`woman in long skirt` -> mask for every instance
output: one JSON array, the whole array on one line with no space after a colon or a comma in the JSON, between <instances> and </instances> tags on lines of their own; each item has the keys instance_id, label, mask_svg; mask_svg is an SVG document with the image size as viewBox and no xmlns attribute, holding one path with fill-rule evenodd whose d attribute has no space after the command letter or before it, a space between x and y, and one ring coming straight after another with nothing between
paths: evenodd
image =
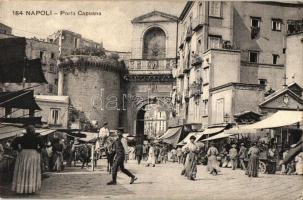
<instances>
[{"instance_id":1,"label":"woman in long skirt","mask_svg":"<svg viewBox=\"0 0 303 200\"><path fill-rule=\"evenodd\" d=\"M217 175L220 170L219 163L217 160L217 156L219 153L216 147L215 147L213 142L211 142L210 147L208 150L207 154L208 158L208 167L207 167L210 172L210 174L215 175Z\"/></svg>"},{"instance_id":2,"label":"woman in long skirt","mask_svg":"<svg viewBox=\"0 0 303 200\"><path fill-rule=\"evenodd\" d=\"M196 137L191 135L190 140L182 149L183 151L187 153L185 161L184 168L182 174L187 177L187 179L191 180L195 180L197 172L197 158L198 148L196 144L194 142L196 139Z\"/></svg>"},{"instance_id":3,"label":"woman in long skirt","mask_svg":"<svg viewBox=\"0 0 303 200\"><path fill-rule=\"evenodd\" d=\"M16 160L12 185L12 191L19 193L28 193L28 194L37 192L41 187L41 158L39 153L37 150L41 144L40 140L35 133L35 130L33 126L28 126L26 129L26 134L20 138L15 141L14 148L21 150L16 159Z\"/></svg>"},{"instance_id":4,"label":"woman in long skirt","mask_svg":"<svg viewBox=\"0 0 303 200\"><path fill-rule=\"evenodd\" d=\"M155 154L154 146L152 143L149 149L148 156L147 165L145 166L149 167L147 166L152 165L154 168L155 166L156 159Z\"/></svg>"},{"instance_id":5,"label":"woman in long skirt","mask_svg":"<svg viewBox=\"0 0 303 200\"><path fill-rule=\"evenodd\" d=\"M250 177L258 177L258 172L259 160L259 156L260 152L256 145L256 143L253 143L253 146L250 148L248 152L249 160L247 172L247 175Z\"/></svg>"}]
</instances>

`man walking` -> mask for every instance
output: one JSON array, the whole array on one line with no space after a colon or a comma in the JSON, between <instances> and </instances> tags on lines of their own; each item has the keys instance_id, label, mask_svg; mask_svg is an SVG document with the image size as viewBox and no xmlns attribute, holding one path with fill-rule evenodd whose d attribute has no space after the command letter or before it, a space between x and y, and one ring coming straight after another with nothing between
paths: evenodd
<instances>
[{"instance_id":1,"label":"man walking","mask_svg":"<svg viewBox=\"0 0 303 200\"><path fill-rule=\"evenodd\" d=\"M112 173L112 181L108 182L107 185L114 185L118 184L116 183L118 168L120 168L121 172L122 172L131 178L130 183L131 184L133 184L136 179L137 181L137 178L130 172L126 169L125 169L124 165L125 155L125 151L122 143L121 140L123 136L123 128L118 128L118 137L113 144L113 150L115 154L114 163L113 162Z\"/></svg>"}]
</instances>

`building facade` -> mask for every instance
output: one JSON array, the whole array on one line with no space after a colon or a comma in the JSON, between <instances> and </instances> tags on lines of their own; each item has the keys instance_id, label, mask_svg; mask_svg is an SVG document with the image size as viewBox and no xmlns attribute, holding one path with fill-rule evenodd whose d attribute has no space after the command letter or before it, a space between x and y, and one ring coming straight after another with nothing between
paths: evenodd
<instances>
[{"instance_id":1,"label":"building facade","mask_svg":"<svg viewBox=\"0 0 303 200\"><path fill-rule=\"evenodd\" d=\"M170 97L173 85L172 68L174 68L176 64L176 58L177 50L176 46L177 38L177 22L178 18L175 16L157 11L153 11L144 15L137 17L132 20L133 31L132 36L131 58L128 67L128 73L125 77L127 84L127 92L128 100L124 123L129 133L140 136L147 135L149 130L160 130L160 125L164 131L160 131L162 134L166 129L166 124L171 112L171 97ZM153 114L153 119L148 118L148 115L146 109L151 105L158 107L157 112ZM165 115L161 113L161 119L158 119L161 112L165 112Z\"/></svg>"},{"instance_id":2,"label":"building facade","mask_svg":"<svg viewBox=\"0 0 303 200\"><path fill-rule=\"evenodd\" d=\"M26 38L26 44L25 49L26 59L30 60L39 58L41 61L42 69L47 82L46 84L40 84L40 86L34 88L35 94L48 95L53 95L57 94L58 73L57 68L57 60L59 57L59 50L57 45L46 41L35 38ZM33 83L27 83L23 86L22 84L10 83L6 83L3 88L4 90L11 91L20 90L24 88L28 88L39 84ZM11 31L5 33L0 31L0 39L11 38L18 37L11 34Z\"/></svg>"},{"instance_id":3,"label":"building facade","mask_svg":"<svg viewBox=\"0 0 303 200\"><path fill-rule=\"evenodd\" d=\"M288 23L302 18L302 4L290 4L263 2L224 2L216 1L212 2L196 1L187 3L179 18L178 29L178 45L179 51L178 58L178 64L173 73L176 78L176 87L172 94L177 120L182 123L201 123L204 128L213 125L234 122L234 115L246 111L261 112L258 106L264 99L266 94L277 90L282 87L285 70L287 46L286 42L287 34L293 27Z\"/></svg>"}]
</instances>

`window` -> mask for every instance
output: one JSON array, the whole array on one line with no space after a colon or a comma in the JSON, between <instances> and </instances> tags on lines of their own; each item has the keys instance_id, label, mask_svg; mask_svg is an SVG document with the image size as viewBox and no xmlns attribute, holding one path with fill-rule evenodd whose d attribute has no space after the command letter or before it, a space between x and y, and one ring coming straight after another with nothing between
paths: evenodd
<instances>
[{"instance_id":1,"label":"window","mask_svg":"<svg viewBox=\"0 0 303 200\"><path fill-rule=\"evenodd\" d=\"M56 108L51 108L51 115L50 124L55 125L59 125L60 121L59 117L60 111L60 109Z\"/></svg>"},{"instance_id":2,"label":"window","mask_svg":"<svg viewBox=\"0 0 303 200\"><path fill-rule=\"evenodd\" d=\"M254 51L249 51L249 62L253 63L257 63L258 61L258 52Z\"/></svg>"},{"instance_id":3,"label":"window","mask_svg":"<svg viewBox=\"0 0 303 200\"><path fill-rule=\"evenodd\" d=\"M203 52L202 49L202 40L200 37L197 41L197 52L198 54Z\"/></svg>"},{"instance_id":4,"label":"window","mask_svg":"<svg viewBox=\"0 0 303 200\"><path fill-rule=\"evenodd\" d=\"M282 21L281 19L272 19L272 30L275 31L281 31L281 27Z\"/></svg>"},{"instance_id":5,"label":"window","mask_svg":"<svg viewBox=\"0 0 303 200\"><path fill-rule=\"evenodd\" d=\"M79 39L78 38L74 38L74 48L78 48L78 44L79 46L78 41Z\"/></svg>"},{"instance_id":6,"label":"window","mask_svg":"<svg viewBox=\"0 0 303 200\"><path fill-rule=\"evenodd\" d=\"M266 86L267 84L267 79L259 79L259 84L263 86Z\"/></svg>"},{"instance_id":7,"label":"window","mask_svg":"<svg viewBox=\"0 0 303 200\"><path fill-rule=\"evenodd\" d=\"M221 2L219 1L211 1L213 2L209 2L209 16L214 17L222 17L221 12Z\"/></svg>"},{"instance_id":8,"label":"window","mask_svg":"<svg viewBox=\"0 0 303 200\"><path fill-rule=\"evenodd\" d=\"M221 48L221 44L222 38L223 37L219 36L210 35L209 38L208 46L210 50L211 49L213 48L216 49Z\"/></svg>"},{"instance_id":9,"label":"window","mask_svg":"<svg viewBox=\"0 0 303 200\"><path fill-rule=\"evenodd\" d=\"M204 107L204 116L207 116L208 114L208 101L206 98L204 101L203 99Z\"/></svg>"},{"instance_id":10,"label":"window","mask_svg":"<svg viewBox=\"0 0 303 200\"><path fill-rule=\"evenodd\" d=\"M222 98L220 99L218 99L216 103L216 123L224 123L224 99Z\"/></svg>"},{"instance_id":11,"label":"window","mask_svg":"<svg viewBox=\"0 0 303 200\"><path fill-rule=\"evenodd\" d=\"M40 58L42 61L44 54L44 52L42 51L40 51Z\"/></svg>"},{"instance_id":12,"label":"window","mask_svg":"<svg viewBox=\"0 0 303 200\"><path fill-rule=\"evenodd\" d=\"M260 28L260 24L261 18L259 17L251 17L251 27L258 28Z\"/></svg>"},{"instance_id":13,"label":"window","mask_svg":"<svg viewBox=\"0 0 303 200\"><path fill-rule=\"evenodd\" d=\"M48 87L48 93L53 93L53 84L49 84Z\"/></svg>"},{"instance_id":14,"label":"window","mask_svg":"<svg viewBox=\"0 0 303 200\"><path fill-rule=\"evenodd\" d=\"M273 64L278 64L278 61L279 55L275 54L272 55L273 59Z\"/></svg>"},{"instance_id":15,"label":"window","mask_svg":"<svg viewBox=\"0 0 303 200\"><path fill-rule=\"evenodd\" d=\"M55 55L52 51L51 53L51 59L54 59L55 57Z\"/></svg>"}]
</instances>

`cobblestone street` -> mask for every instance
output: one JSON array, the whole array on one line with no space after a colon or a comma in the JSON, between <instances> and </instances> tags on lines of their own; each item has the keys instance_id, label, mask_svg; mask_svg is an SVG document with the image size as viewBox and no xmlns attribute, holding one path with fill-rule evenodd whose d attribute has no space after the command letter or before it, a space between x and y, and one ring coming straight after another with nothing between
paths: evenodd
<instances>
[{"instance_id":1,"label":"cobblestone street","mask_svg":"<svg viewBox=\"0 0 303 200\"><path fill-rule=\"evenodd\" d=\"M175 163L160 164L155 167L145 167L144 163L138 166L134 161L130 161L126 166L139 178L133 185L129 185L129 178L119 172L118 177L118 185L112 186L107 186L106 183L112 178L106 171L105 166L101 165L96 171L92 172L87 169L73 168L67 168L63 173L51 173L49 178L43 179L41 192L35 195L25 196L16 195L10 192L7 187L1 187L1 198L41 198L45 199L52 198L64 198L115 199L206 199L295 199L299 198L303 188L303 180L302 176L268 175L261 174L259 178L249 178L240 170L222 169L221 173L217 176L213 176L207 173L205 166L198 166L198 173L196 181L189 181L180 175L182 166ZM105 161L105 160L101 160L104 165Z\"/></svg>"}]
</instances>

